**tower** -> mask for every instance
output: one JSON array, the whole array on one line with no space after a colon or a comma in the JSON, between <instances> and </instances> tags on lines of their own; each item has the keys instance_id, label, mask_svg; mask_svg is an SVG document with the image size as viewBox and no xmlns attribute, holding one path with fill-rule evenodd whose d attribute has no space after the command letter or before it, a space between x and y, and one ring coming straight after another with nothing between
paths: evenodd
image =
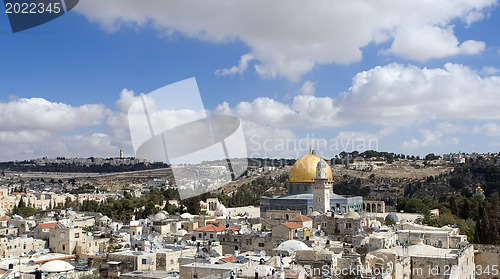
<instances>
[{"instance_id":1,"label":"tower","mask_svg":"<svg viewBox=\"0 0 500 279\"><path fill-rule=\"evenodd\" d=\"M123 149L120 149L120 157L118 158L123 159L124 157L124 153Z\"/></svg>"},{"instance_id":2,"label":"tower","mask_svg":"<svg viewBox=\"0 0 500 279\"><path fill-rule=\"evenodd\" d=\"M324 213L330 210L330 191L331 185L328 180L327 173L327 167L326 163L321 159L317 164L316 169L316 177L314 182L312 186L313 194L313 210L322 213Z\"/></svg>"}]
</instances>

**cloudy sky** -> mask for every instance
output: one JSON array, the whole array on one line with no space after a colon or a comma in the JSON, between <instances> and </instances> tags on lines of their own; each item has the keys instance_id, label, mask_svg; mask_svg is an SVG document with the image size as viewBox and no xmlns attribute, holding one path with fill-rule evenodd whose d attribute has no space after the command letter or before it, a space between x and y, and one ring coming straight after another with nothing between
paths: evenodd
<instances>
[{"instance_id":1,"label":"cloudy sky","mask_svg":"<svg viewBox=\"0 0 500 279\"><path fill-rule=\"evenodd\" d=\"M0 19L0 50L3 55L0 67L0 161L61 156L71 157L116 156L122 147L127 155L134 155L127 117L128 108L140 95L195 76L204 106L208 111L233 115L242 119L249 156L262 157L296 157L305 153L311 144L323 157L331 157L342 151L373 149L399 153L419 155L455 152L498 152L500 148L500 12L496 0L401 1L397 0L365 1L195 1L81 0L75 9L60 18L32 29L13 34L3 7Z\"/></svg>"}]
</instances>

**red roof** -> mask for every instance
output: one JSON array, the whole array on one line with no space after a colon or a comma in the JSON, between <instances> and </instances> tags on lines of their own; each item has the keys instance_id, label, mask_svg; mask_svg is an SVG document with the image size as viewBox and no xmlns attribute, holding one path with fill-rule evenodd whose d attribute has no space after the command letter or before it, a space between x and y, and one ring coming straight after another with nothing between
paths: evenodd
<instances>
[{"instance_id":1,"label":"red roof","mask_svg":"<svg viewBox=\"0 0 500 279\"><path fill-rule=\"evenodd\" d=\"M228 229L230 231L238 231L239 229L233 226L229 226Z\"/></svg>"},{"instance_id":2,"label":"red roof","mask_svg":"<svg viewBox=\"0 0 500 279\"><path fill-rule=\"evenodd\" d=\"M195 229L194 230L194 231L209 232L221 232L225 230L225 227L223 226L216 226L212 224L208 224L208 225Z\"/></svg>"},{"instance_id":3,"label":"red roof","mask_svg":"<svg viewBox=\"0 0 500 279\"><path fill-rule=\"evenodd\" d=\"M51 222L49 223L45 223L39 224L40 227L44 229L47 228L52 228L57 226L57 223L55 222Z\"/></svg>"},{"instance_id":4,"label":"red roof","mask_svg":"<svg viewBox=\"0 0 500 279\"><path fill-rule=\"evenodd\" d=\"M300 228L303 226L297 223L292 222L289 222L281 224L291 229L295 229Z\"/></svg>"},{"instance_id":5,"label":"red roof","mask_svg":"<svg viewBox=\"0 0 500 279\"><path fill-rule=\"evenodd\" d=\"M47 262L55 260L67 260L76 258L76 256L74 255L68 255L66 256L65 256L53 258L48 259L36 260L33 262L36 264Z\"/></svg>"},{"instance_id":6,"label":"red roof","mask_svg":"<svg viewBox=\"0 0 500 279\"><path fill-rule=\"evenodd\" d=\"M5 215L1 217L0 216L0 220L8 220L11 218L9 216Z\"/></svg>"},{"instance_id":7,"label":"red roof","mask_svg":"<svg viewBox=\"0 0 500 279\"><path fill-rule=\"evenodd\" d=\"M308 221L312 221L312 219L306 216L300 215L296 217L290 220L290 221L295 222L301 222Z\"/></svg>"},{"instance_id":8,"label":"red roof","mask_svg":"<svg viewBox=\"0 0 500 279\"><path fill-rule=\"evenodd\" d=\"M208 224L208 225L195 229L192 231L210 232L222 232L226 230L226 227L219 224L217 225L212 224ZM228 229L228 230L232 231L236 231L238 230L237 228L233 226L229 226Z\"/></svg>"},{"instance_id":9,"label":"red roof","mask_svg":"<svg viewBox=\"0 0 500 279\"><path fill-rule=\"evenodd\" d=\"M238 261L238 259L234 256L231 256L222 258L219 259L227 263L230 262Z\"/></svg>"}]
</instances>

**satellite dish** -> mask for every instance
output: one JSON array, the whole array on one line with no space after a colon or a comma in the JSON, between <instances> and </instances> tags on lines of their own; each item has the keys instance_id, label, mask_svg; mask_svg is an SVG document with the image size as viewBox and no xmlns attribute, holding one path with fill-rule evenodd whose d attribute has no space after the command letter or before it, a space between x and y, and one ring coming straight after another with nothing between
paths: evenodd
<instances>
[{"instance_id":1,"label":"satellite dish","mask_svg":"<svg viewBox=\"0 0 500 279\"><path fill-rule=\"evenodd\" d=\"M208 253L208 249L204 247L202 248L202 252L207 253Z\"/></svg>"},{"instance_id":2,"label":"satellite dish","mask_svg":"<svg viewBox=\"0 0 500 279\"><path fill-rule=\"evenodd\" d=\"M36 263L32 260L31 260L27 263L28 266L32 266Z\"/></svg>"},{"instance_id":3,"label":"satellite dish","mask_svg":"<svg viewBox=\"0 0 500 279\"><path fill-rule=\"evenodd\" d=\"M189 221L192 223L194 222L194 218L192 217L188 219L190 220Z\"/></svg>"},{"instance_id":4,"label":"satellite dish","mask_svg":"<svg viewBox=\"0 0 500 279\"><path fill-rule=\"evenodd\" d=\"M183 246L187 246L188 244L186 240L182 240L181 245Z\"/></svg>"},{"instance_id":5,"label":"satellite dish","mask_svg":"<svg viewBox=\"0 0 500 279\"><path fill-rule=\"evenodd\" d=\"M318 245L316 243L312 243L311 245L312 247L316 247Z\"/></svg>"},{"instance_id":6,"label":"satellite dish","mask_svg":"<svg viewBox=\"0 0 500 279\"><path fill-rule=\"evenodd\" d=\"M93 235L92 232L88 232L88 234L87 232L88 236L92 236Z\"/></svg>"},{"instance_id":7,"label":"satellite dish","mask_svg":"<svg viewBox=\"0 0 500 279\"><path fill-rule=\"evenodd\" d=\"M260 254L260 250L259 249L255 249L254 252L256 254Z\"/></svg>"},{"instance_id":8,"label":"satellite dish","mask_svg":"<svg viewBox=\"0 0 500 279\"><path fill-rule=\"evenodd\" d=\"M147 236L147 238L149 241L153 241L154 240L154 236L151 234Z\"/></svg>"},{"instance_id":9,"label":"satellite dish","mask_svg":"<svg viewBox=\"0 0 500 279\"><path fill-rule=\"evenodd\" d=\"M321 242L319 244L320 249L321 248L325 248L326 247L325 243Z\"/></svg>"},{"instance_id":10,"label":"satellite dish","mask_svg":"<svg viewBox=\"0 0 500 279\"><path fill-rule=\"evenodd\" d=\"M319 237L321 235L320 232L316 232L313 234L317 237Z\"/></svg>"},{"instance_id":11,"label":"satellite dish","mask_svg":"<svg viewBox=\"0 0 500 279\"><path fill-rule=\"evenodd\" d=\"M262 250L258 253L262 256L266 256L266 251Z\"/></svg>"},{"instance_id":12,"label":"satellite dish","mask_svg":"<svg viewBox=\"0 0 500 279\"><path fill-rule=\"evenodd\" d=\"M137 235L134 236L135 241L136 240L140 240L141 238L141 236L137 234Z\"/></svg>"}]
</instances>

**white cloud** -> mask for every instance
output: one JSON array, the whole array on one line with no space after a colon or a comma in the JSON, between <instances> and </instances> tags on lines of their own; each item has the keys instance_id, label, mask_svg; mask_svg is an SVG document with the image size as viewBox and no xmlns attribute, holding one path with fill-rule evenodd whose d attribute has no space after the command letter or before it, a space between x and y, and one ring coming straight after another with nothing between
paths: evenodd
<instances>
[{"instance_id":1,"label":"white cloud","mask_svg":"<svg viewBox=\"0 0 500 279\"><path fill-rule=\"evenodd\" d=\"M253 55L251 54L244 54L240 59L238 66L233 66L229 69L219 69L215 71L216 76L217 75L228 75L241 74L246 71L248 67L248 63L253 59Z\"/></svg>"},{"instance_id":2,"label":"white cloud","mask_svg":"<svg viewBox=\"0 0 500 279\"><path fill-rule=\"evenodd\" d=\"M243 119L262 124L280 127L298 126L312 128L335 126L344 126L351 123L364 122L387 126L403 126L418 122L423 122L437 120L445 121L461 119L474 119L478 120L499 119L500 113L500 80L499 76L480 77L477 73L467 67L456 64L447 64L442 68L430 69L398 64L391 64L359 73L354 77L352 87L346 92L335 98L327 97L318 97L311 95L299 95L294 97L291 103L284 103L268 98L260 97L251 102L241 102L231 109L227 103L220 105L217 109L237 116Z\"/></svg>"},{"instance_id":3,"label":"white cloud","mask_svg":"<svg viewBox=\"0 0 500 279\"><path fill-rule=\"evenodd\" d=\"M433 58L437 58L460 54L465 54L469 55L478 54L485 49L485 43L478 41L468 40L460 44L454 34L452 26L445 28L437 26L415 26L398 29L394 42L388 50L382 52L386 54L394 54L398 56L420 61L424 61Z\"/></svg>"},{"instance_id":4,"label":"white cloud","mask_svg":"<svg viewBox=\"0 0 500 279\"><path fill-rule=\"evenodd\" d=\"M287 105L266 97L260 97L251 102L240 102L235 108L231 109L227 103L223 103L216 108L216 112L219 112L227 114L233 114L244 120L253 122L259 124L264 124L276 126L290 126L296 118L297 112L294 111Z\"/></svg>"},{"instance_id":5,"label":"white cloud","mask_svg":"<svg viewBox=\"0 0 500 279\"><path fill-rule=\"evenodd\" d=\"M358 73L353 80L353 87L337 102L345 109L337 116L354 121L369 121L373 123L385 125L407 125L417 121L425 121L437 119L445 120L462 119L495 119L500 118L500 112L496 109L500 104L500 77L492 76L482 78L469 68L461 65L448 63L443 68L431 69L393 64L382 67L376 67L368 71Z\"/></svg>"},{"instance_id":6,"label":"white cloud","mask_svg":"<svg viewBox=\"0 0 500 279\"><path fill-rule=\"evenodd\" d=\"M440 122L435 124L433 130L429 129L422 129L420 132L422 136L421 140L414 138L408 141L404 141L402 145L402 149L415 149L423 147L443 145L444 144L451 145L455 145L459 143L459 138L451 134L462 134L467 132L467 128L463 126L453 124L449 122Z\"/></svg>"},{"instance_id":7,"label":"white cloud","mask_svg":"<svg viewBox=\"0 0 500 279\"><path fill-rule=\"evenodd\" d=\"M95 155L103 154L104 157L109 154L99 152L106 146L101 142L91 146L83 141L86 136L62 136L62 133L70 133L76 129L83 127L91 127L101 125L106 116L111 112L101 104L89 104L76 107L62 103L51 102L42 98L22 98L14 99L7 103L0 103L0 160L29 159L45 156L67 156L85 153ZM90 136L95 139L97 134Z\"/></svg>"},{"instance_id":8,"label":"white cloud","mask_svg":"<svg viewBox=\"0 0 500 279\"><path fill-rule=\"evenodd\" d=\"M317 65L333 63L344 64L360 61L362 57L361 49L371 43L376 44L393 40L392 47L385 52L411 59L421 60L458 54L476 54L484 49L484 42L471 41L459 42L452 30L457 18L469 25L484 18L490 8L496 4L496 0L481 0L407 1L391 0L383 2L366 0L362 1L316 1L312 4L306 1L267 1L261 0L249 2L233 1L218 4L204 1L148 1L147 3L130 0L89 0L80 2L76 9L90 20L99 23L101 27L109 31L117 31L122 24L140 27L152 26L168 36L180 35L205 41L220 42L242 41L250 47L252 56L261 63L255 65L256 71L263 77L271 78L281 76L298 81L303 74L309 72ZM230 69L226 69L226 73L240 72L240 68L236 66Z\"/></svg>"},{"instance_id":9,"label":"white cloud","mask_svg":"<svg viewBox=\"0 0 500 279\"><path fill-rule=\"evenodd\" d=\"M315 93L315 86L317 83L318 82L313 82L308 80L304 82L300 90L301 92L302 93L306 95L314 95Z\"/></svg>"},{"instance_id":10,"label":"white cloud","mask_svg":"<svg viewBox=\"0 0 500 279\"><path fill-rule=\"evenodd\" d=\"M78 127L92 126L100 123L106 115L107 111L103 105L92 104L75 107L66 104L51 102L42 98L22 98L6 103L0 103L0 126L1 131L20 131L31 130L54 131L64 131L71 130Z\"/></svg>"},{"instance_id":11,"label":"white cloud","mask_svg":"<svg viewBox=\"0 0 500 279\"><path fill-rule=\"evenodd\" d=\"M493 123L486 123L479 126L475 126L473 129L473 133L476 134L483 134L489 136L500 136L500 125Z\"/></svg>"},{"instance_id":12,"label":"white cloud","mask_svg":"<svg viewBox=\"0 0 500 279\"><path fill-rule=\"evenodd\" d=\"M499 69L495 68L497 67L489 66L483 66L483 67L480 72L480 74L485 75L487 76L492 75L499 73Z\"/></svg>"}]
</instances>

